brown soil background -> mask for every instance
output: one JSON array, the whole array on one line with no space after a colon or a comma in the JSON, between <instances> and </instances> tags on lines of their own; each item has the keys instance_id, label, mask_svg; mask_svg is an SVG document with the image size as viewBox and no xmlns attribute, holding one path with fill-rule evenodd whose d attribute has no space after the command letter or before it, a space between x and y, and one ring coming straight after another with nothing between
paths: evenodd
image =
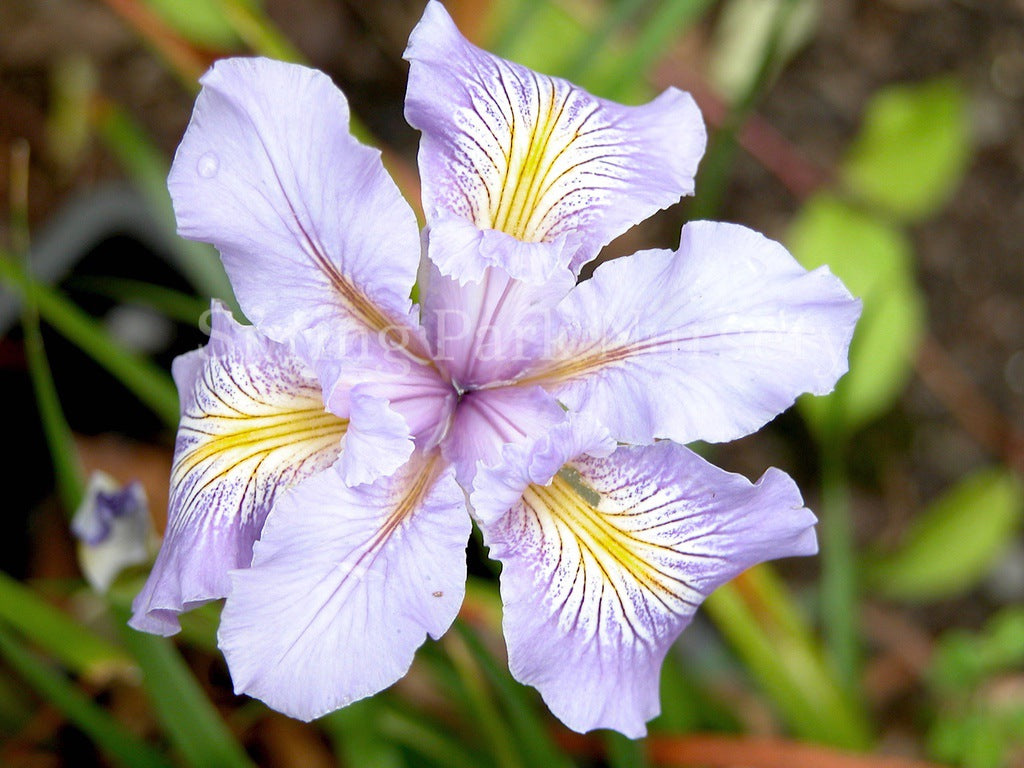
<instances>
[{"instance_id":1,"label":"brown soil background","mask_svg":"<svg viewBox=\"0 0 1024 768\"><path fill-rule=\"evenodd\" d=\"M824 0L822 18L813 40L783 71L756 110L802 158L827 175L857 131L867 99L883 85L953 74L965 85L970 97L975 152L963 184L943 212L912 228L918 276L927 298L930 331L942 362L934 382L915 377L895 411L860 434L854 446L855 510L859 540L864 546L896 541L918 508L971 470L1000 459L1024 466L1022 448L1013 439L1024 427L1024 0ZM122 177L118 166L97 141L91 142L72 174L65 173L47 159L45 133L50 71L57 60L73 52L87 55L100 71L100 91L129 108L170 156L188 120L193 100L138 38L105 4L86 0L2 0L0 16L0 211L7 211L8 143L25 137L33 147L31 218L34 228L44 228L56 209L103 180ZM357 0L267 0L269 14L313 64L331 74L372 130L410 162L415 162L416 135L401 119L406 69L400 53L420 10L420 2L361 3ZM977 627L997 606L1024 600L1024 546L1018 541L992 580L968 598L914 610L871 605L877 644L896 621L896 644L927 640L948 626ZM801 202L754 158L740 153L722 217L781 237ZM793 471L813 504L816 466L798 418L787 414L761 433L722 450L716 458L724 466L756 476L771 463ZM20 519L37 509L31 537L35 548L54 550L21 567L34 573L59 573L72 566L54 564L70 554L65 544L43 543L59 528L38 515L39 498L27 495ZM621 250L651 243L674 245L681 211L673 209L614 246ZM913 690L901 685L898 672L879 674L874 693L878 708L902 713ZM680 43L680 56L693 66L687 77L699 78L709 28L702 24ZM16 334L0 343L0 368L6 386L25 374ZM156 457L145 461L158 487L169 442L165 434ZM463 19L472 18L474 2L456 3ZM25 398L25 388L11 383L10 397ZM943 384L971 397L941 395ZM812 576L814 564L801 566L794 576ZM88 454L96 459L109 456L97 448L93 440ZM900 740L900 718L895 719L891 739Z\"/></svg>"}]
</instances>

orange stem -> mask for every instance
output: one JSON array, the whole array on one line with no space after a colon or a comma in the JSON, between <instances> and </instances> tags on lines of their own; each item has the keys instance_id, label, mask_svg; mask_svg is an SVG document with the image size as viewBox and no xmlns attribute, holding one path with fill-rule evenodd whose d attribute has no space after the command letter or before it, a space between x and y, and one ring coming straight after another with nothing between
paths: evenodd
<instances>
[{"instance_id":1,"label":"orange stem","mask_svg":"<svg viewBox=\"0 0 1024 768\"><path fill-rule=\"evenodd\" d=\"M691 735L678 737L668 736L651 736L648 745L650 758L655 764L669 768L735 768L740 765L746 768L940 768L936 765L906 758L852 754L816 746L772 738L756 737L738 737L719 735Z\"/></svg>"},{"instance_id":2,"label":"orange stem","mask_svg":"<svg viewBox=\"0 0 1024 768\"><path fill-rule=\"evenodd\" d=\"M646 738L649 761L661 768L929 768L944 768L937 764L900 757L859 754L839 751L829 748L770 737L753 737L718 734L692 734L679 736L656 734ZM584 736L562 730L555 736L561 747L574 754L598 757L603 754L603 742L592 736Z\"/></svg>"}]
</instances>

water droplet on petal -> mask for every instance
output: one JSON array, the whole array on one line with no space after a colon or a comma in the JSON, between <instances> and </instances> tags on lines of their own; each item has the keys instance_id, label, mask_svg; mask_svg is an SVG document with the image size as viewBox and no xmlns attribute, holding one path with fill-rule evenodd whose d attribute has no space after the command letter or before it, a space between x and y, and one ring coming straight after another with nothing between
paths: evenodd
<instances>
[{"instance_id":1,"label":"water droplet on petal","mask_svg":"<svg viewBox=\"0 0 1024 768\"><path fill-rule=\"evenodd\" d=\"M209 179L214 177L217 173L219 169L219 158L212 152L208 152L201 155L197 162L197 172L203 178Z\"/></svg>"}]
</instances>

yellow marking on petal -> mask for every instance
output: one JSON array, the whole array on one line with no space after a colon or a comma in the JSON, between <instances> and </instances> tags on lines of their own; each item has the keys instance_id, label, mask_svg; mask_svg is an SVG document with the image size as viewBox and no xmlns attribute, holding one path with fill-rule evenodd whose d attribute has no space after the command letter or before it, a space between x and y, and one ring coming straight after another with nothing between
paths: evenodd
<instances>
[{"instance_id":1,"label":"yellow marking on petal","mask_svg":"<svg viewBox=\"0 0 1024 768\"><path fill-rule=\"evenodd\" d=\"M524 492L523 501L539 515L545 513L563 530L571 534L581 549L589 552L601 570L604 579L618 593L617 585L625 576L647 591L665 596L679 597L682 582L653 561L653 557L659 550L672 553L670 548L641 538L616 524L613 517L601 509L604 499L598 491L587 484L577 471L570 466L561 470L548 486L533 484Z\"/></svg>"},{"instance_id":2,"label":"yellow marking on petal","mask_svg":"<svg viewBox=\"0 0 1024 768\"><path fill-rule=\"evenodd\" d=\"M233 466L248 459L284 448L303 454L313 454L339 443L347 428L347 421L325 411L322 406L287 410L268 415L252 416L238 416L206 415L197 419L189 419L186 428L191 434L201 433L210 435L201 439L192 450L180 456L174 467L174 475L177 479L195 470L201 465L218 457L231 456ZM201 430L201 426L210 421L223 431L213 434Z\"/></svg>"},{"instance_id":3,"label":"yellow marking on petal","mask_svg":"<svg viewBox=\"0 0 1024 768\"><path fill-rule=\"evenodd\" d=\"M251 486L256 494L267 493L268 485L286 487L317 466L325 466L337 457L348 422L325 410L317 386L301 385L293 392L267 397L241 387L231 378L235 388L218 392L211 388L205 390L202 399L204 405L183 414L179 435L179 445L171 475L172 494L186 493L185 497L172 502L191 513L202 513L203 495L225 483L242 493L236 503L242 505ZM244 516L252 514L252 507L238 510ZM240 482L232 485L232 475L237 475Z\"/></svg>"},{"instance_id":4,"label":"yellow marking on petal","mask_svg":"<svg viewBox=\"0 0 1024 768\"><path fill-rule=\"evenodd\" d=\"M538 91L538 114L525 125L516 126L514 116L510 126L509 147L496 194L489 194L491 208L476 224L502 231L524 241L533 242L542 241L548 232L541 226L550 206L540 206L544 196L550 188L549 177L557 161L569 148L578 136L575 131L567 142L551 142L561 127L563 134L566 128L561 119L572 92L565 94L561 99L553 82L545 80L549 85L546 99ZM510 102L510 109L515 110L515 106Z\"/></svg>"}]
</instances>

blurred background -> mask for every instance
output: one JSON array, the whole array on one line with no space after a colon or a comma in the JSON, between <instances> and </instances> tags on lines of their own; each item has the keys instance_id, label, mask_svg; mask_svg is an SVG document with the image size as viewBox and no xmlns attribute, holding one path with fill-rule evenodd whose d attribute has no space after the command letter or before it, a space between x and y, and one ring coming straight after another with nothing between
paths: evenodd
<instances>
[{"instance_id":1,"label":"blurred background","mask_svg":"<svg viewBox=\"0 0 1024 768\"><path fill-rule=\"evenodd\" d=\"M92 470L144 486L156 532L163 530L177 406L168 371L172 358L205 342L203 317L211 296L231 298L213 249L176 238L164 179L206 66L218 57L254 53L310 64L327 72L349 97L361 138L384 148L386 163L411 201L417 200L416 134L401 118L408 65L400 58L422 0L4 0L0 4L0 368L6 412L6 509L0 517L0 766L472 766L641 765L841 768L940 765L991 768L1024 765L1024 495L1024 2L1017 0L450 0L445 3L466 35L483 47L616 100L639 104L671 84L694 93L712 137L692 197L613 241L602 258L676 244L683 221L709 217L743 223L784 242L807 267L828 264L865 303L847 376L831 397L806 400L751 438L705 450L720 466L756 478L771 464L793 474L820 520L821 556L754 569L717 592L670 657L662 684L663 714L639 745L608 734L577 737L552 720L534 693L512 682L505 668L495 576L481 545L471 551L473 579L456 631L422 649L409 677L388 691L307 726L233 693L215 643L217 605L196 612L174 643L124 630L124 614L147 569L129 570L102 596L82 580L81 552L67 525Z\"/></svg>"}]
</instances>

